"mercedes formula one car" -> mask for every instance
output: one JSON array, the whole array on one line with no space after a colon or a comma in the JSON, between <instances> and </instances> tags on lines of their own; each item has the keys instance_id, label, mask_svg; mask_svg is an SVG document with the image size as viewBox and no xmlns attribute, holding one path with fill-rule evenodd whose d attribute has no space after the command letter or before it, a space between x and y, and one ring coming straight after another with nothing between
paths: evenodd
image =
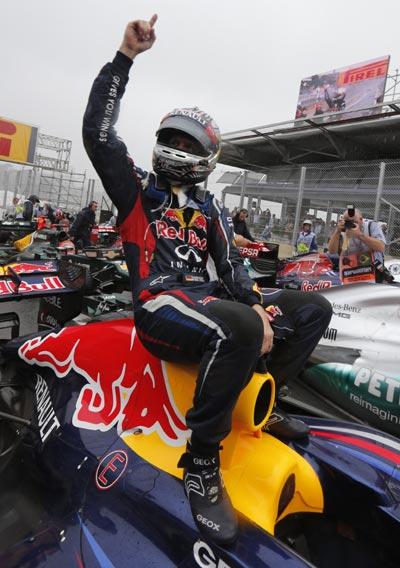
<instances>
[{"instance_id":1,"label":"mercedes formula one car","mask_svg":"<svg viewBox=\"0 0 400 568\"><path fill-rule=\"evenodd\" d=\"M116 568L141 567L242 567L297 568L309 566L332 567L395 568L400 561L397 537L400 526L400 441L366 426L318 418L305 418L311 429L309 438L289 445L262 431L274 402L274 384L271 375L255 373L235 408L232 432L224 442L222 468L225 482L241 520L240 535L234 547L223 549L203 539L195 525L183 493L182 474L176 465L190 434L183 418L192 401L197 368L165 363L148 354L137 338L132 318L120 318L12 339L3 346L0 382L0 564L1 568L56 567Z\"/></svg>"},{"instance_id":2,"label":"mercedes formula one car","mask_svg":"<svg viewBox=\"0 0 400 568\"><path fill-rule=\"evenodd\" d=\"M248 259L249 272L261 285L276 286L307 291L318 291L330 301L333 307L333 315L330 325L310 359L310 364L299 380L280 393L282 400L292 411L303 412L323 417L345 418L367 423L400 437L400 311L400 283L386 284L362 283L343 286L332 261L327 254L316 253L279 261L277 249L267 243L255 243L253 249L248 251L242 249L241 254ZM385 264L395 280L400 277L399 263L393 259Z\"/></svg>"},{"instance_id":3,"label":"mercedes formula one car","mask_svg":"<svg viewBox=\"0 0 400 568\"><path fill-rule=\"evenodd\" d=\"M310 364L302 375L301 380L295 383L287 397L296 408L323 416L352 417L400 437L400 285L362 283L336 288L325 289L319 292L330 301L333 307L333 315L329 326L310 359Z\"/></svg>"}]
</instances>

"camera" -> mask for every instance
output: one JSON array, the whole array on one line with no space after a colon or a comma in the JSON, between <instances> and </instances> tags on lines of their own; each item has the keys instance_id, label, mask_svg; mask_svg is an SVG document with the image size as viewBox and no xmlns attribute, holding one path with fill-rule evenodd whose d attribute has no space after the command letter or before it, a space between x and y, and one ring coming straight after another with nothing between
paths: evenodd
<instances>
[{"instance_id":1,"label":"camera","mask_svg":"<svg viewBox=\"0 0 400 568\"><path fill-rule=\"evenodd\" d=\"M350 218L354 218L355 214L355 205L353 204L348 204L347 207L347 213L349 218L344 220L344 227L343 231L344 231L355 228L357 226L356 223Z\"/></svg>"},{"instance_id":2,"label":"camera","mask_svg":"<svg viewBox=\"0 0 400 568\"><path fill-rule=\"evenodd\" d=\"M344 228L345 230L352 229L356 227L356 223L349 219L346 219L344 222Z\"/></svg>"},{"instance_id":3,"label":"camera","mask_svg":"<svg viewBox=\"0 0 400 568\"><path fill-rule=\"evenodd\" d=\"M353 218L355 214L355 205L353 204L348 204L347 206L347 210L348 216L349 218Z\"/></svg>"}]
</instances>

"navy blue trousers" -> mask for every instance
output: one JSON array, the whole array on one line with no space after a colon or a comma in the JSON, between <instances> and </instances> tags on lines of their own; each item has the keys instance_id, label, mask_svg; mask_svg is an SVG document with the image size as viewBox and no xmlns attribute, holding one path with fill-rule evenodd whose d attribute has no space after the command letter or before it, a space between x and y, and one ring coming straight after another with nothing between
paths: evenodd
<instances>
[{"instance_id":1,"label":"navy blue trousers","mask_svg":"<svg viewBox=\"0 0 400 568\"><path fill-rule=\"evenodd\" d=\"M246 305L212 296L204 297L201 287L187 286L164 292L135 307L135 320L138 336L149 351L161 359L179 362L198 362L200 365L192 408L187 412L186 419L187 425L193 432L193 436L203 444L215 447L230 432L232 412L241 391L246 386L259 359L263 336L263 326L261 318L252 308ZM291 290L263 289L264 305L267 309L274 332L274 346L267 358L267 366L279 387L298 375L329 324L332 311L330 303L316 292L305 293Z\"/></svg>"}]
</instances>

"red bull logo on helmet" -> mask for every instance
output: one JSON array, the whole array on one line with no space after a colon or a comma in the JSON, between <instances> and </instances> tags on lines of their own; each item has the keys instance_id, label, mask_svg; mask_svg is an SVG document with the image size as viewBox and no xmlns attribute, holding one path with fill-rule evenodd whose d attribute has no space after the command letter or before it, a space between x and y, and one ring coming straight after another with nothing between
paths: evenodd
<instances>
[{"instance_id":1,"label":"red bull logo on helmet","mask_svg":"<svg viewBox=\"0 0 400 568\"><path fill-rule=\"evenodd\" d=\"M86 379L87 383L80 391L72 421L73 425L79 428L103 431L107 431L116 426L120 435L141 431L145 434L157 433L167 444L177 446L185 444L189 434L184 419L175 403L171 392L164 362L151 355L143 346L137 337L133 321L106 322L87 326L63 328L60 332L28 340L19 349L19 357L29 364L52 369L58 378L63 378L73 371Z\"/></svg>"}]
</instances>

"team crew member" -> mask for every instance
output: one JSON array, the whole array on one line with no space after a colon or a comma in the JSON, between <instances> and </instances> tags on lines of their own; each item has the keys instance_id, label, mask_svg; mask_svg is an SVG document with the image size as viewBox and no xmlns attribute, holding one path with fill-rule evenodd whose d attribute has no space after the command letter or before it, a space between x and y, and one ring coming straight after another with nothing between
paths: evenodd
<instances>
[{"instance_id":1,"label":"team crew member","mask_svg":"<svg viewBox=\"0 0 400 568\"><path fill-rule=\"evenodd\" d=\"M281 364L276 363L278 381L297 374L330 320L330 307L323 298L312 294L302 296L271 291L267 301L275 304L276 314L266 313L262 296L247 274L235 247L231 245L233 233L223 209L214 197L198 185L206 179L216 165L220 149L219 129L210 116L196 108L176 109L164 117L159 127L153 155L153 172L147 173L138 168L127 154L126 146L116 134L114 127L132 63L138 54L151 48L155 40L154 26L157 17L153 16L149 22L137 20L128 24L122 44L113 61L105 65L93 85L84 119L83 134L85 147L107 191L118 210L118 220L131 280L137 333L146 348L160 358L175 361L196 361L200 364L193 405L186 415L187 426L192 430L191 440L178 465L184 468L185 487L195 521L201 533L222 545L234 542L238 532L237 518L221 479L219 464L220 443L230 431L232 411L240 393L250 378L260 354L269 354L273 346L275 324L278 343L274 349ZM303 422L283 418L279 426L290 435L305 435ZM207 272L207 261L210 255L214 261L219 281L210 281Z\"/></svg>"},{"instance_id":2,"label":"team crew member","mask_svg":"<svg viewBox=\"0 0 400 568\"><path fill-rule=\"evenodd\" d=\"M247 209L240 209L233 218L233 224L235 235L240 235L249 240L250 241L254 242L255 238L251 234L247 226L246 220L248 217L248 213Z\"/></svg>"},{"instance_id":3,"label":"team crew member","mask_svg":"<svg viewBox=\"0 0 400 568\"><path fill-rule=\"evenodd\" d=\"M40 203L39 199L36 195L32 195L28 197L28 198L23 204L22 215L22 219L26 221L32 221L34 220L35 212L35 206Z\"/></svg>"},{"instance_id":4,"label":"team crew member","mask_svg":"<svg viewBox=\"0 0 400 568\"><path fill-rule=\"evenodd\" d=\"M96 201L91 201L88 206L82 209L77 215L70 229L70 235L73 239L78 249L79 248L85 248L91 246L90 234L92 228L95 224L95 217L98 204Z\"/></svg>"}]
</instances>

